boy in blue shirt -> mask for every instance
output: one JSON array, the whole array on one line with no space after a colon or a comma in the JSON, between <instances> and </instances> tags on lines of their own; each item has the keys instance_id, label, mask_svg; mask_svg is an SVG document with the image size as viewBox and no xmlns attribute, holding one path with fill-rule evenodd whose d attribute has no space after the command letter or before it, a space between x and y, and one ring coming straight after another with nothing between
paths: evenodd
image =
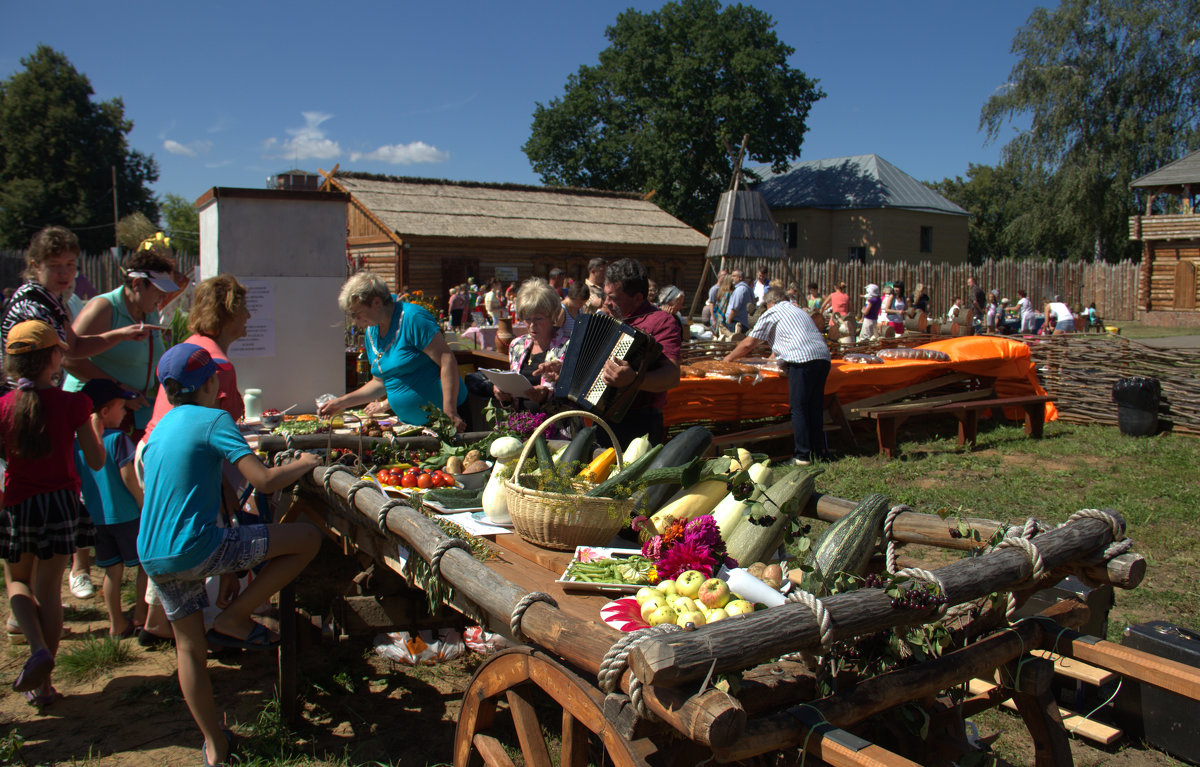
<instances>
[{"instance_id":1,"label":"boy in blue shirt","mask_svg":"<svg viewBox=\"0 0 1200 767\"><path fill-rule=\"evenodd\" d=\"M208 644L264 650L276 648L279 638L251 618L253 610L294 579L316 554L322 536L309 524L275 524L220 527L222 463L228 460L258 490L269 494L290 485L318 465L317 457L307 453L285 466L267 468L247 444L230 415L218 407L219 386L214 361L200 346L184 343L170 348L158 362L158 375L172 405L153 431L143 451L145 497L138 541L138 553L172 624L176 640L179 682L189 709L205 738L202 750L205 765L219 765L227 759L233 743L232 733L222 729L206 667ZM222 578L218 605L225 607L206 634L202 611L208 604L204 580L211 575ZM236 573L266 562L265 566L240 594Z\"/></svg>"},{"instance_id":2,"label":"boy in blue shirt","mask_svg":"<svg viewBox=\"0 0 1200 767\"><path fill-rule=\"evenodd\" d=\"M144 572L139 571L136 586L137 599L131 621L122 613L121 588L125 567L138 567L137 540L142 503L142 492L133 463L135 448L128 435L119 429L126 413L126 402L139 396L110 379L96 378L88 381L81 390L92 400L93 411L104 426L102 443L105 451L105 466L94 472L87 465L81 448L76 444L76 468L81 480L82 495L96 528L96 562L104 571L102 594L110 618L110 635L118 639L131 637L136 625L144 624L147 610L145 601L146 579Z\"/></svg>"}]
</instances>

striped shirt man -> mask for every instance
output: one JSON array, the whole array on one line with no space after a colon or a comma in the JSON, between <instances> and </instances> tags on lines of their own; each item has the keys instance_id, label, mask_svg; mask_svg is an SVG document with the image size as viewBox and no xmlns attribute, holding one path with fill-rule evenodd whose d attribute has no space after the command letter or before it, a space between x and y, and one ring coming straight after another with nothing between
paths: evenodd
<instances>
[{"instance_id":1,"label":"striped shirt man","mask_svg":"<svg viewBox=\"0 0 1200 767\"><path fill-rule=\"evenodd\" d=\"M819 359L831 360L830 354L824 338L819 332L810 315L802 308L785 300L774 302L760 317L748 336L769 345L778 361L797 364Z\"/></svg>"}]
</instances>

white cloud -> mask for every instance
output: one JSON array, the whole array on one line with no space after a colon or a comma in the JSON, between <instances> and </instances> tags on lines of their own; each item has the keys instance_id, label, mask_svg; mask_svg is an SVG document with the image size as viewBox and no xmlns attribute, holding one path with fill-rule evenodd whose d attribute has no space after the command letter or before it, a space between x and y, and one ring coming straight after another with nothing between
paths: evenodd
<instances>
[{"instance_id":1,"label":"white cloud","mask_svg":"<svg viewBox=\"0 0 1200 767\"><path fill-rule=\"evenodd\" d=\"M354 152L349 155L352 162L362 159L379 161L394 164L405 165L421 163L436 163L443 162L449 159L449 153L438 149L421 141L406 144L385 145L366 153Z\"/></svg>"},{"instance_id":2,"label":"white cloud","mask_svg":"<svg viewBox=\"0 0 1200 767\"><path fill-rule=\"evenodd\" d=\"M279 157L296 160L311 159L330 159L336 157L342 152L337 142L327 138L320 125L333 117L333 115L319 112L302 112L306 125L301 128L290 128L285 131L292 137L279 144ZM273 147L277 140L271 137L265 145L266 149Z\"/></svg>"},{"instance_id":3,"label":"white cloud","mask_svg":"<svg viewBox=\"0 0 1200 767\"><path fill-rule=\"evenodd\" d=\"M163 142L163 148L170 153L190 157L194 157L200 154L207 153L212 147L212 142L205 140L193 141L186 145L171 139L168 139Z\"/></svg>"}]
</instances>

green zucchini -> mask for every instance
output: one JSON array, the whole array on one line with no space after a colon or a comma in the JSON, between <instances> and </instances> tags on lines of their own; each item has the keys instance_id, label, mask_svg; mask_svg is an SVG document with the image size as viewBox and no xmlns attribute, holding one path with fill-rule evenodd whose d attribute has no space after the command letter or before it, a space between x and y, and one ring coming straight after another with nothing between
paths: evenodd
<instances>
[{"instance_id":1,"label":"green zucchini","mask_svg":"<svg viewBox=\"0 0 1200 767\"><path fill-rule=\"evenodd\" d=\"M617 491L619 485L629 487L638 481L646 471L662 449L663 445L655 445L637 459L623 468L620 472L615 472L583 495L590 497L616 497L613 493Z\"/></svg>"},{"instance_id":2,"label":"green zucchini","mask_svg":"<svg viewBox=\"0 0 1200 767\"><path fill-rule=\"evenodd\" d=\"M434 488L426 491L423 495L424 500L434 502L448 509L479 507L482 503L483 488L472 490L453 488Z\"/></svg>"},{"instance_id":3,"label":"green zucchini","mask_svg":"<svg viewBox=\"0 0 1200 767\"><path fill-rule=\"evenodd\" d=\"M534 440L534 448L539 470L551 473L554 466L553 457L549 449L548 443L542 434L538 434Z\"/></svg>"},{"instance_id":4,"label":"green zucchini","mask_svg":"<svg viewBox=\"0 0 1200 767\"><path fill-rule=\"evenodd\" d=\"M643 477L643 481L653 476L652 472L656 469L682 466L701 456L712 443L713 435L706 429L700 426L694 426L677 435L668 442ZM652 484L636 496L634 515L644 515L648 517L658 510L666 501L680 489L681 483L677 481Z\"/></svg>"},{"instance_id":5,"label":"green zucchini","mask_svg":"<svg viewBox=\"0 0 1200 767\"><path fill-rule=\"evenodd\" d=\"M800 468L774 479L773 483L759 496L752 496L752 500L761 500L765 507L765 514L775 519L768 525L752 524L745 520L734 527L726 543L728 555L734 559L742 566L766 560L783 542L791 515L801 513L807 504L815 485L815 479L822 471L818 469L806 469ZM792 513L784 513L779 509L790 509Z\"/></svg>"},{"instance_id":6,"label":"green zucchini","mask_svg":"<svg viewBox=\"0 0 1200 767\"><path fill-rule=\"evenodd\" d=\"M810 551L804 563L813 570L802 580L802 588L818 596L826 595L838 574L842 572L859 575L864 571L872 556L885 519L889 509L889 499L884 495L876 493L867 496L850 512L830 525Z\"/></svg>"},{"instance_id":7,"label":"green zucchini","mask_svg":"<svg viewBox=\"0 0 1200 767\"><path fill-rule=\"evenodd\" d=\"M557 468L560 475L567 478L574 477L582 467L586 465L591 459L595 442L596 426L588 426L580 429L563 452Z\"/></svg>"}]
</instances>

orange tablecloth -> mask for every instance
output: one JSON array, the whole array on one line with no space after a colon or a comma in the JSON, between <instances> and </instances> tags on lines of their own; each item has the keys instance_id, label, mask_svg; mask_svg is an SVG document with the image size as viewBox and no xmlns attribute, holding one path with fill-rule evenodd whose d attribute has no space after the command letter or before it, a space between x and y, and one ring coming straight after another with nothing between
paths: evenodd
<instances>
[{"instance_id":1,"label":"orange tablecloth","mask_svg":"<svg viewBox=\"0 0 1200 767\"><path fill-rule=\"evenodd\" d=\"M886 360L882 365L858 364L835 360L826 384L826 394L836 393L843 404L915 384L953 372L996 378L994 387L997 397L1046 394L1038 383L1028 346L1021 342L997 336L968 336L940 340L917 347L944 351L951 361ZM667 425L701 421L727 422L783 416L789 413L787 380L778 374L765 373L756 384L744 384L728 379L684 378L679 386L669 392L663 419ZM1056 420L1058 411L1049 402L1046 406L1046 420Z\"/></svg>"}]
</instances>

